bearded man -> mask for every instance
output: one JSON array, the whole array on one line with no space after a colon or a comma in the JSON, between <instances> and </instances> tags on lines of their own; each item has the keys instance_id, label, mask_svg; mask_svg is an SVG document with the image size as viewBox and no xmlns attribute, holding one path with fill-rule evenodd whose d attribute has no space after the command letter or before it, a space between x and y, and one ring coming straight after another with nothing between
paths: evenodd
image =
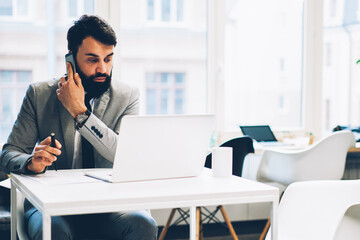
<instances>
[{"instance_id":1,"label":"bearded man","mask_svg":"<svg viewBox=\"0 0 360 240\"><path fill-rule=\"evenodd\" d=\"M8 139L2 150L0 160L2 171L26 174L42 174L48 169L67 169L90 168L111 168L113 164L121 120L124 115L138 114L139 108L139 91L124 84L111 79L113 64L114 51L117 41L115 33L109 24L99 17L84 15L68 30L67 36L69 53L73 55L77 72L73 72L72 64L67 63L67 75L55 80L31 84L26 93L19 114ZM52 217L52 238L61 240L68 239L96 238L107 239L156 239L157 229L155 221L146 210L141 211ZM25 223L29 239L42 239L42 218L41 213L25 199ZM56 146L51 146L50 133L55 133L56 139Z\"/></svg>"}]
</instances>

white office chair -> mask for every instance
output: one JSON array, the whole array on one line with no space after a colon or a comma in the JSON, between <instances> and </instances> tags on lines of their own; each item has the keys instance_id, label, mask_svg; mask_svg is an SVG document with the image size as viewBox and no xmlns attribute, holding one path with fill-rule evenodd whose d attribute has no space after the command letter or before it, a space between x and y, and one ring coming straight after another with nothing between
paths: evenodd
<instances>
[{"instance_id":1,"label":"white office chair","mask_svg":"<svg viewBox=\"0 0 360 240\"><path fill-rule=\"evenodd\" d=\"M257 174L257 180L263 182L276 182L287 186L292 183L299 181L316 180L334 180L341 179L344 172L346 157L348 149L355 146L355 138L353 133L349 131L338 131L340 132L335 132L319 141L315 144L303 150L272 150L268 149L264 151Z\"/></svg>"},{"instance_id":2,"label":"white office chair","mask_svg":"<svg viewBox=\"0 0 360 240\"><path fill-rule=\"evenodd\" d=\"M351 206L357 206L351 210L359 210L360 198L360 180L319 180L317 181L310 181L293 183L286 189L280 203L278 210L278 240L314 240L355 239L359 239L360 220L350 222L353 224L343 223L344 216ZM271 236L270 232L266 235L266 240L270 240ZM349 236L355 234L352 238L342 238L340 237ZM340 238L335 238L336 235ZM355 216L350 214L348 216Z\"/></svg>"},{"instance_id":3,"label":"white office chair","mask_svg":"<svg viewBox=\"0 0 360 240\"><path fill-rule=\"evenodd\" d=\"M341 222L338 227L334 240L345 240L343 239L350 240L358 240L360 235L360 204L356 204L348 208Z\"/></svg>"},{"instance_id":4,"label":"white office chair","mask_svg":"<svg viewBox=\"0 0 360 240\"><path fill-rule=\"evenodd\" d=\"M289 184L300 181L323 180L337 180L341 179L344 173L346 158L348 149L355 146L355 138L353 133L349 131L338 131L340 132L335 132L316 143L303 150L290 150L266 149L263 153L256 177L258 181L268 183L279 188L281 194ZM270 225L270 221L269 219L260 237L260 240L264 239Z\"/></svg>"}]
</instances>

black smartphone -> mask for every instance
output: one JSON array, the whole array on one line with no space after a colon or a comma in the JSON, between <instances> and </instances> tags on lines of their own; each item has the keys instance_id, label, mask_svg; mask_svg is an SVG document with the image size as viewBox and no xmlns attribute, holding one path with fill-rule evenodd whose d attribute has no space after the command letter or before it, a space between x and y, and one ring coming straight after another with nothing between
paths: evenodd
<instances>
[{"instance_id":1,"label":"black smartphone","mask_svg":"<svg viewBox=\"0 0 360 240\"><path fill-rule=\"evenodd\" d=\"M68 53L65 55L65 61L67 65L67 62L70 62L73 70L73 74L74 74L78 71L76 71L76 66L73 54L72 52Z\"/></svg>"}]
</instances>

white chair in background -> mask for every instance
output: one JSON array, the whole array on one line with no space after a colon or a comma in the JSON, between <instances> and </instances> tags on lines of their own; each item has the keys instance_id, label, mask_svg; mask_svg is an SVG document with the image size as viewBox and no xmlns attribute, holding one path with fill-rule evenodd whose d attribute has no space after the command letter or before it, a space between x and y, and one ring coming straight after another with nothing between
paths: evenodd
<instances>
[{"instance_id":1,"label":"white chair in background","mask_svg":"<svg viewBox=\"0 0 360 240\"><path fill-rule=\"evenodd\" d=\"M359 207L360 201L360 180L320 180L316 181L309 181L293 183L286 189L280 203L278 210L278 240L334 240L345 240L359 239L360 227ZM271 234L267 234L266 240L271 240ZM345 236L351 236L350 238Z\"/></svg>"},{"instance_id":2,"label":"white chair in background","mask_svg":"<svg viewBox=\"0 0 360 240\"><path fill-rule=\"evenodd\" d=\"M257 180L263 182L276 182L287 186L292 183L299 181L316 180L334 180L342 178L344 171L347 153L348 149L355 146L355 138L353 133L349 131L338 131L340 132L335 132L316 143L302 150L292 150L266 149L263 154L262 157L257 174Z\"/></svg>"},{"instance_id":3,"label":"white chair in background","mask_svg":"<svg viewBox=\"0 0 360 240\"><path fill-rule=\"evenodd\" d=\"M349 148L354 147L356 142L354 134L350 131L338 131L340 132L335 132L316 143L302 150L296 150L266 149L262 155L256 177L258 181L268 183L279 188L280 194L292 183L300 181L323 180L338 180L343 177L347 153ZM269 219L261 235L260 240L264 239L270 225Z\"/></svg>"}]
</instances>

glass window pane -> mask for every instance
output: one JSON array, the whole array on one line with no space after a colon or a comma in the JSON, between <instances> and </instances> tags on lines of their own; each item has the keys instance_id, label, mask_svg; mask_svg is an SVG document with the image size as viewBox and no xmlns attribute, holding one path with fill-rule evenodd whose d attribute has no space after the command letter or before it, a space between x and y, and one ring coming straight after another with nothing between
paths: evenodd
<instances>
[{"instance_id":1,"label":"glass window pane","mask_svg":"<svg viewBox=\"0 0 360 240\"><path fill-rule=\"evenodd\" d=\"M1 71L1 77L0 75L1 84L8 83L6 84L11 83L15 83L14 72L12 71Z\"/></svg>"},{"instance_id":2,"label":"glass window pane","mask_svg":"<svg viewBox=\"0 0 360 240\"><path fill-rule=\"evenodd\" d=\"M183 110L184 104L183 104L184 102L184 91L182 90L176 90L175 93L175 114L183 114L184 112L184 108Z\"/></svg>"},{"instance_id":3,"label":"glass window pane","mask_svg":"<svg viewBox=\"0 0 360 240\"><path fill-rule=\"evenodd\" d=\"M29 71L21 71L17 72L18 83L20 83L29 84L31 81L31 72Z\"/></svg>"},{"instance_id":4,"label":"glass window pane","mask_svg":"<svg viewBox=\"0 0 360 240\"><path fill-rule=\"evenodd\" d=\"M149 84L155 84L156 82L156 78L157 74L155 73L146 73L146 83Z\"/></svg>"},{"instance_id":5,"label":"glass window pane","mask_svg":"<svg viewBox=\"0 0 360 240\"><path fill-rule=\"evenodd\" d=\"M0 141L1 143L5 143L12 128L14 123L12 122L6 122L0 121Z\"/></svg>"},{"instance_id":6,"label":"glass window pane","mask_svg":"<svg viewBox=\"0 0 360 240\"><path fill-rule=\"evenodd\" d=\"M84 0L84 13L90 14L94 14L94 0Z\"/></svg>"},{"instance_id":7,"label":"glass window pane","mask_svg":"<svg viewBox=\"0 0 360 240\"><path fill-rule=\"evenodd\" d=\"M68 17L75 18L84 13L82 9L88 13L94 12L94 0L39 0L0 0L0 17L16 15L12 18L20 17L19 21L3 22L0 35L0 44L2 48L6 49L6 54L0 54L0 139L6 139L14 122L26 90L30 82L43 81L53 78L60 78L65 72L64 56L67 51L67 45L66 34L68 29L73 23ZM29 57L34 55L34 50L39 50L41 57ZM48 15L54 16L54 22L48 22ZM4 116L11 121L10 126L7 122L3 122ZM49 2L53 2L53 8L47 7ZM145 74L141 73L141 78L144 83ZM36 73L36 78L33 78L32 72ZM118 28L114 30L119 34ZM31 72L25 70L31 68ZM16 71L9 71L12 69L16 69ZM146 106L142 106L145 111ZM0 140L0 144L5 143ZM11 59L17 59L13 62ZM12 95L9 97L9 91ZM142 96L146 95L144 92Z\"/></svg>"},{"instance_id":8,"label":"glass window pane","mask_svg":"<svg viewBox=\"0 0 360 240\"><path fill-rule=\"evenodd\" d=\"M169 79L169 74L167 73L161 73L161 82L162 84L166 84L170 82Z\"/></svg>"},{"instance_id":9,"label":"glass window pane","mask_svg":"<svg viewBox=\"0 0 360 240\"><path fill-rule=\"evenodd\" d=\"M69 11L68 15L69 13L69 17L73 18L77 17L77 0L68 0Z\"/></svg>"},{"instance_id":10,"label":"glass window pane","mask_svg":"<svg viewBox=\"0 0 360 240\"><path fill-rule=\"evenodd\" d=\"M184 74L182 73L176 73L175 76L175 80L176 84L183 84L184 82Z\"/></svg>"},{"instance_id":11,"label":"glass window pane","mask_svg":"<svg viewBox=\"0 0 360 240\"><path fill-rule=\"evenodd\" d=\"M146 113L149 114L155 114L157 113L156 108L156 90L150 89L148 89L146 93Z\"/></svg>"},{"instance_id":12,"label":"glass window pane","mask_svg":"<svg viewBox=\"0 0 360 240\"><path fill-rule=\"evenodd\" d=\"M13 9L12 0L0 0L0 16L12 16L13 14Z\"/></svg>"},{"instance_id":13,"label":"glass window pane","mask_svg":"<svg viewBox=\"0 0 360 240\"><path fill-rule=\"evenodd\" d=\"M225 33L225 76L225 121L227 130L238 130L239 124L268 124L275 128L297 128L302 126L302 67L303 45L303 0L278 0L274 5L274 1L262 0L228 0ZM292 107L278 111L280 97L285 91L287 95L286 103Z\"/></svg>"},{"instance_id":14,"label":"glass window pane","mask_svg":"<svg viewBox=\"0 0 360 240\"><path fill-rule=\"evenodd\" d=\"M183 21L183 0L177 0L177 21Z\"/></svg>"},{"instance_id":15,"label":"glass window pane","mask_svg":"<svg viewBox=\"0 0 360 240\"><path fill-rule=\"evenodd\" d=\"M192 1L188 6L183 8L184 14L190 15L188 19L179 29L178 24L172 24L176 19L177 0L166 1L160 0L152 0L139 1L139 4L135 4L128 0L121 0L120 25L120 31L118 48L120 53L121 70L118 76L114 74L114 78L135 86L144 91L151 89L156 89L156 97L147 97L148 93L140 93L140 114L147 114L150 106L156 106L156 114L163 112L170 114L176 113L176 100L181 106L180 101L176 99L176 89L184 90L182 106L183 114L202 114L207 112L207 76L206 72L207 60L207 0L200 0ZM148 18L148 5L154 3L154 21L162 21L162 6L168 6L168 13L174 14L164 28L164 23L144 25L143 20ZM144 16L136 16L132 14L140 9L144 9ZM161 97L161 90L169 90L168 95ZM147 100L156 101L155 104L148 104ZM181 4L185 5L186 1L182 0Z\"/></svg>"},{"instance_id":16,"label":"glass window pane","mask_svg":"<svg viewBox=\"0 0 360 240\"><path fill-rule=\"evenodd\" d=\"M16 95L14 90L12 89L2 89L1 92L2 106L1 113L2 117L2 121L7 122L12 122L13 120L14 111L16 111L15 107L13 103L15 103L15 97Z\"/></svg>"},{"instance_id":17,"label":"glass window pane","mask_svg":"<svg viewBox=\"0 0 360 240\"><path fill-rule=\"evenodd\" d=\"M169 91L167 90L163 90L161 91L160 100L160 113L163 114L167 114L168 112L169 93Z\"/></svg>"},{"instance_id":18,"label":"glass window pane","mask_svg":"<svg viewBox=\"0 0 360 240\"><path fill-rule=\"evenodd\" d=\"M171 18L170 16L171 14L171 0L162 0L162 8L161 6L162 12L161 10L162 14L162 21L167 22L169 22Z\"/></svg>"},{"instance_id":19,"label":"glass window pane","mask_svg":"<svg viewBox=\"0 0 360 240\"><path fill-rule=\"evenodd\" d=\"M147 19L150 20L154 20L155 15L154 0L148 0L147 7Z\"/></svg>"},{"instance_id":20,"label":"glass window pane","mask_svg":"<svg viewBox=\"0 0 360 240\"><path fill-rule=\"evenodd\" d=\"M28 0L18 0L17 5L18 15L24 16L28 15Z\"/></svg>"},{"instance_id":21,"label":"glass window pane","mask_svg":"<svg viewBox=\"0 0 360 240\"><path fill-rule=\"evenodd\" d=\"M330 131L338 125L343 125L360 126L360 81L360 64L355 64L360 58L360 50L359 46L360 40L360 14L359 16L360 5L359 1L346 1L324 0L324 12L323 43L324 54L323 63L323 79L322 90L324 110L324 131Z\"/></svg>"}]
</instances>

